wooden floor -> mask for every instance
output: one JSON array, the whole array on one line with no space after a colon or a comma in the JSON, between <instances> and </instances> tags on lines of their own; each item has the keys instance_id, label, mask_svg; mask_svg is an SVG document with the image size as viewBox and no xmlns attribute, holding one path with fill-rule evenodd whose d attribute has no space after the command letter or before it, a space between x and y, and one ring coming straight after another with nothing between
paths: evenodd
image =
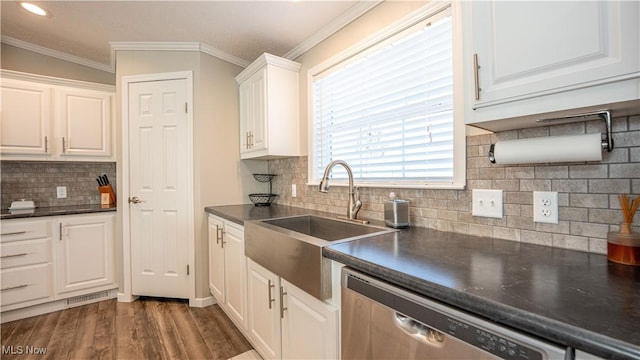
<instances>
[{"instance_id":1,"label":"wooden floor","mask_svg":"<svg viewBox=\"0 0 640 360\"><path fill-rule=\"evenodd\" d=\"M115 300L110 300L7 323L1 325L2 359L154 359L228 359L253 348L217 305L209 306L205 308L190 308L187 301L168 299L143 298L131 303L119 303ZM36 353L44 351L44 355Z\"/></svg>"}]
</instances>

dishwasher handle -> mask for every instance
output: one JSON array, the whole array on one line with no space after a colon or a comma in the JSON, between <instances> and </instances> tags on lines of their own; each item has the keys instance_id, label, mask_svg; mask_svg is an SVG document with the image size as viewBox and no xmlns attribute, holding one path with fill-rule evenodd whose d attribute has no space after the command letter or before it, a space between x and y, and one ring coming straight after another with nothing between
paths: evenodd
<instances>
[{"instance_id":1,"label":"dishwasher handle","mask_svg":"<svg viewBox=\"0 0 640 360\"><path fill-rule=\"evenodd\" d=\"M394 321L397 327L407 334L418 340L422 341L424 343L437 346L442 347L446 337L445 334L437 330L396 311L394 317Z\"/></svg>"}]
</instances>

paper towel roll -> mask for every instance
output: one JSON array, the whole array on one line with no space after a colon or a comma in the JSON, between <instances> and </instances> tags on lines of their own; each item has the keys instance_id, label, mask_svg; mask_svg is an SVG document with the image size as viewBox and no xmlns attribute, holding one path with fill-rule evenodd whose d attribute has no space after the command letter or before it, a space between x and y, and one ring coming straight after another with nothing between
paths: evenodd
<instances>
[{"instance_id":1,"label":"paper towel roll","mask_svg":"<svg viewBox=\"0 0 640 360\"><path fill-rule=\"evenodd\" d=\"M502 141L492 145L489 153L489 157L492 163L501 164L539 163L562 162L593 161L602 161L602 142L600 133L595 134L533 138L517 140Z\"/></svg>"}]
</instances>

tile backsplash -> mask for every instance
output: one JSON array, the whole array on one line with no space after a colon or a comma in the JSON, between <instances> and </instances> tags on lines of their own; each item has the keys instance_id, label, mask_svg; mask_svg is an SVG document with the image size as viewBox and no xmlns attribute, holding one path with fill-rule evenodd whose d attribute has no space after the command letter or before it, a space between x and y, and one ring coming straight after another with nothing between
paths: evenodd
<instances>
[{"instance_id":1,"label":"tile backsplash","mask_svg":"<svg viewBox=\"0 0 640 360\"><path fill-rule=\"evenodd\" d=\"M599 120L510 131L467 137L466 190L361 188L362 209L359 218L383 220L383 202L392 190L402 198L411 201L410 215L412 225L462 233L571 249L595 253L606 254L606 239L608 231L617 231L622 218L618 197L619 193L640 196L640 115L612 119L615 149L609 153L605 151L601 162L500 165L490 164L487 155L490 144L495 141L548 136L572 135L603 132L603 122ZM329 193L319 193L316 186L307 186L307 156L269 161L269 172L278 175L273 182L276 203L340 214L346 214L347 188L334 186ZM471 189L503 189L504 215L501 219L475 217L471 215ZM559 198L559 224L533 223L533 191L557 191ZM291 198L291 184L297 184L297 198ZM634 225L640 225L640 215L636 215Z\"/></svg>"},{"instance_id":2,"label":"tile backsplash","mask_svg":"<svg viewBox=\"0 0 640 360\"><path fill-rule=\"evenodd\" d=\"M12 201L23 199L33 200L38 207L100 204L100 196L96 179L99 175L106 174L117 193L116 184L116 162L40 162L18 161L0 161L1 180L0 185L1 198L0 203L3 208L8 208ZM56 186L67 186L67 198L56 199Z\"/></svg>"}]
</instances>

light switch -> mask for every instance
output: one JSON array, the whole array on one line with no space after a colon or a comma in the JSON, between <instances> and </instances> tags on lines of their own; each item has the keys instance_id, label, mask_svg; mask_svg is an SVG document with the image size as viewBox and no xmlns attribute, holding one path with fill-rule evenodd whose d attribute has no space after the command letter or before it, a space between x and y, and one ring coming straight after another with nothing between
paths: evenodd
<instances>
[{"instance_id":1,"label":"light switch","mask_svg":"<svg viewBox=\"0 0 640 360\"><path fill-rule=\"evenodd\" d=\"M472 189L472 215L480 217L503 218L503 190L490 190Z\"/></svg>"}]
</instances>

